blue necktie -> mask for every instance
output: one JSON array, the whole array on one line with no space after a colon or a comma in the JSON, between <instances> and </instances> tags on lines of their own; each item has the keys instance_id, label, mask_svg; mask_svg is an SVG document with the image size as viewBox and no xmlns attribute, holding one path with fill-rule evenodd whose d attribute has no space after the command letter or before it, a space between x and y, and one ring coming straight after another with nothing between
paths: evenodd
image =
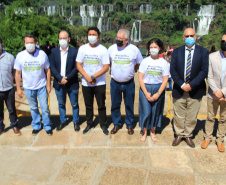
<instances>
[{"instance_id":1,"label":"blue necktie","mask_svg":"<svg viewBox=\"0 0 226 185\"><path fill-rule=\"evenodd\" d=\"M191 67L191 52L192 48L186 50L190 51L189 52L187 59L186 72L186 83L189 83L190 81Z\"/></svg>"}]
</instances>

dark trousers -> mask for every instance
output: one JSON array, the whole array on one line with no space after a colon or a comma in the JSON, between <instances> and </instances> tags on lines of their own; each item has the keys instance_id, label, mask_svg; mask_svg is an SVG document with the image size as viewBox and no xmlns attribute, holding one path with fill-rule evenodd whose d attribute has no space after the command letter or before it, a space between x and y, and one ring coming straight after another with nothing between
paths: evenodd
<instances>
[{"instance_id":1,"label":"dark trousers","mask_svg":"<svg viewBox=\"0 0 226 185\"><path fill-rule=\"evenodd\" d=\"M101 86L96 86L92 87L82 86L83 95L85 103L86 109L87 126L88 125L93 126L93 110L94 96L95 96L98 107L99 118L100 126L103 127L107 127L106 108L105 104L106 94L106 85L99 85Z\"/></svg>"},{"instance_id":2,"label":"dark trousers","mask_svg":"<svg viewBox=\"0 0 226 185\"><path fill-rule=\"evenodd\" d=\"M3 122L4 118L4 112L3 114L4 108L4 101L5 101L9 114L9 118L11 123L11 127L14 127L17 123L17 118L15 104L15 92L13 87L12 89L11 89L7 91L0 91L0 130L4 131L5 126Z\"/></svg>"}]
</instances>

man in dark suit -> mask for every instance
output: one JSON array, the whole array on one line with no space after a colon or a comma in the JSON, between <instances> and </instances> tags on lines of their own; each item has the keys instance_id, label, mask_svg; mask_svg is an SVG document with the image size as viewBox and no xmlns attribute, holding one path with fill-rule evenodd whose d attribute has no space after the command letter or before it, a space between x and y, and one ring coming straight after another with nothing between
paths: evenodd
<instances>
[{"instance_id":1,"label":"man in dark suit","mask_svg":"<svg viewBox=\"0 0 226 185\"><path fill-rule=\"evenodd\" d=\"M202 47L195 44L196 39L197 37L194 30L191 28L187 28L184 32L183 38L185 42L185 46L182 46L174 50L170 66L170 72L174 82L173 92L172 92L174 107L174 126L176 137L171 145L175 146L179 145L182 139L185 139L186 143L194 149L195 145L191 138L192 134L197 122L197 116L201 103L201 99L206 93L206 85L204 80L207 76L208 72L208 51Z\"/></svg>"},{"instance_id":2,"label":"man in dark suit","mask_svg":"<svg viewBox=\"0 0 226 185\"><path fill-rule=\"evenodd\" d=\"M77 71L76 65L77 49L70 47L69 46L70 38L68 32L64 30L62 30L59 34L59 45L61 46L53 49L52 48L50 60L51 67L51 71L54 77L54 81L53 86L55 88L55 92L57 97L59 109L61 123L58 126L56 130L59 131L65 126L66 122L66 110L65 106L66 100L66 94L68 94L73 110L73 120L75 132L80 130L79 121L79 112L78 97L79 87Z\"/></svg>"}]
</instances>

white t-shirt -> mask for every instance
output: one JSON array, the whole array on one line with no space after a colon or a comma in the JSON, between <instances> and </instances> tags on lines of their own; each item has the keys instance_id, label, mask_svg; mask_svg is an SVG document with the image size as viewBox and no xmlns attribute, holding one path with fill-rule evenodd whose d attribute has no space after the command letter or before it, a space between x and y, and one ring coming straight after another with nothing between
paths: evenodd
<instances>
[{"instance_id":1,"label":"white t-shirt","mask_svg":"<svg viewBox=\"0 0 226 185\"><path fill-rule=\"evenodd\" d=\"M116 44L113 45L108 48L109 53L111 62L111 76L115 81L122 82L126 82L130 80L134 77L135 72L134 67L135 69L135 63L140 64L143 59L142 55L141 55L140 51L135 45L131 44L128 45L123 49L118 48Z\"/></svg>"},{"instance_id":2,"label":"white t-shirt","mask_svg":"<svg viewBox=\"0 0 226 185\"><path fill-rule=\"evenodd\" d=\"M79 49L77 56L76 61L83 64L83 68L85 71L89 76L93 75L102 69L104 64L110 64L109 58L109 54L107 50L103 45L99 44L95 47L91 47L88 42L87 44L81 46ZM85 86L94 86L105 85L106 83L105 78L106 74L103 74L103 75L97 78L96 79L96 83L93 85L92 85L86 81L84 77L82 77L82 85Z\"/></svg>"},{"instance_id":3,"label":"white t-shirt","mask_svg":"<svg viewBox=\"0 0 226 185\"><path fill-rule=\"evenodd\" d=\"M45 86L46 84L46 76L44 70L44 69L48 69L50 66L50 64L47 56L45 52L41 50L36 49L36 51L34 54L30 54L25 50L24 50L17 54L15 62L14 69L21 71L22 69L23 86L25 89L36 90Z\"/></svg>"},{"instance_id":4,"label":"white t-shirt","mask_svg":"<svg viewBox=\"0 0 226 185\"><path fill-rule=\"evenodd\" d=\"M162 58L157 59L159 60L154 60L149 56L150 57L145 58L140 65L139 70L139 72L144 74L143 80L145 84L161 84L163 81L163 76L169 76L169 66L166 60Z\"/></svg>"}]
</instances>

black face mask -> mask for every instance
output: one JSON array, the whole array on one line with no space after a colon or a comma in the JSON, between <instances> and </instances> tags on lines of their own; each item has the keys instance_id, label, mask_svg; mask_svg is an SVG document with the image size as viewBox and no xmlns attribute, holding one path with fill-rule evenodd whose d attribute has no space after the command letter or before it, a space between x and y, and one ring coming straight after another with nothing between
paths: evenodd
<instances>
[{"instance_id":1,"label":"black face mask","mask_svg":"<svg viewBox=\"0 0 226 185\"><path fill-rule=\"evenodd\" d=\"M226 51L226 42L224 41L225 42L221 42L221 49L222 51Z\"/></svg>"},{"instance_id":2,"label":"black face mask","mask_svg":"<svg viewBox=\"0 0 226 185\"><path fill-rule=\"evenodd\" d=\"M119 40L116 40L116 43L118 47L122 47L123 45L123 41Z\"/></svg>"}]
</instances>

